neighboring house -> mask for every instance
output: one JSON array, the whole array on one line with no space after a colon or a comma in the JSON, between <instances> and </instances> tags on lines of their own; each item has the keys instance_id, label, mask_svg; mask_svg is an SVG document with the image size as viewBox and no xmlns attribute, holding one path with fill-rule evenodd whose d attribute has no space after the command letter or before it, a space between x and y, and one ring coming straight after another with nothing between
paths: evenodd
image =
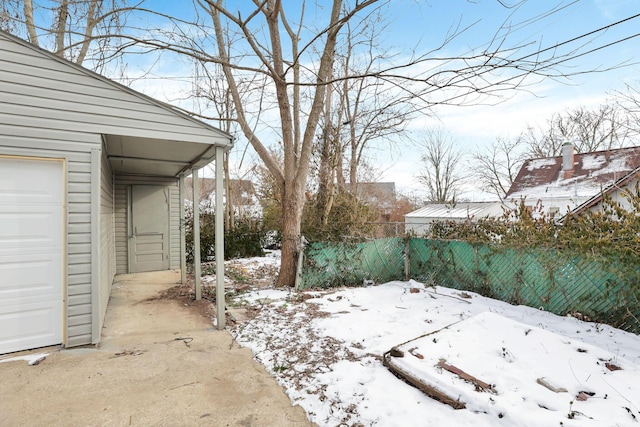
<instances>
[{"instance_id":1,"label":"neighboring house","mask_svg":"<svg viewBox=\"0 0 640 427\"><path fill-rule=\"evenodd\" d=\"M526 206L534 209L538 205L542 214L552 217L562 217L570 212L581 212L587 209L600 209L603 195L609 194L624 206L628 206L626 201L620 194L621 190L635 186L640 172L640 147L624 148L587 153L575 154L571 143L565 143L562 156L528 160L523 165L506 196L504 201L516 204L523 199Z\"/></svg>"},{"instance_id":2,"label":"neighboring house","mask_svg":"<svg viewBox=\"0 0 640 427\"><path fill-rule=\"evenodd\" d=\"M460 223L470 221L477 221L480 219L501 217L504 212L502 202L459 202L454 204L430 204L405 215L405 232L420 235L428 234L431 230L433 223L438 222L447 222L447 221Z\"/></svg>"},{"instance_id":3,"label":"neighboring house","mask_svg":"<svg viewBox=\"0 0 640 427\"><path fill-rule=\"evenodd\" d=\"M395 182L361 182L350 186L351 191L361 200L369 205L377 208L380 213L379 221L389 221L393 210L395 208L396 200Z\"/></svg>"},{"instance_id":4,"label":"neighboring house","mask_svg":"<svg viewBox=\"0 0 640 427\"><path fill-rule=\"evenodd\" d=\"M181 233L181 178L217 158L220 165L224 151L231 147L232 137L173 108L45 51L0 30L0 354L30 348L59 344L70 346L98 343L115 274L184 268L184 251Z\"/></svg>"},{"instance_id":5,"label":"neighboring house","mask_svg":"<svg viewBox=\"0 0 640 427\"><path fill-rule=\"evenodd\" d=\"M232 194L231 200L236 215L243 217L260 218L262 215L262 209L257 196L253 182L249 180L230 179L229 182L230 190ZM215 194L215 186L216 180L213 178L201 178L199 181L199 187L200 201L209 204L209 206L215 206L214 198ZM185 191L186 201L193 202L193 192L192 181L189 176L185 181L186 193ZM226 193L225 195L225 204L226 202Z\"/></svg>"}]
</instances>

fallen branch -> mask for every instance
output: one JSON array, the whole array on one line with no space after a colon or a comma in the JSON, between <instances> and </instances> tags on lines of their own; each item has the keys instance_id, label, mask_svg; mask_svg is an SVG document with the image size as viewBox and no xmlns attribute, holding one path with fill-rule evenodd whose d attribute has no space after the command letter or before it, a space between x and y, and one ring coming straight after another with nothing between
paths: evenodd
<instances>
[{"instance_id":1,"label":"fallen branch","mask_svg":"<svg viewBox=\"0 0 640 427\"><path fill-rule=\"evenodd\" d=\"M480 380L475 377L452 365L447 364L444 359L440 359L437 365L437 367L441 368L456 375L462 379L471 383L476 387L476 391L487 391L493 394L497 394L497 392L492 385Z\"/></svg>"},{"instance_id":2,"label":"fallen branch","mask_svg":"<svg viewBox=\"0 0 640 427\"><path fill-rule=\"evenodd\" d=\"M464 299L451 295L441 294L434 290L435 291L426 290L425 288L425 290L428 294L434 298L432 294L434 294L440 296L451 298L456 300L461 301L468 304L472 304L472 301L468 301Z\"/></svg>"},{"instance_id":3,"label":"fallen branch","mask_svg":"<svg viewBox=\"0 0 640 427\"><path fill-rule=\"evenodd\" d=\"M428 384L414 376L407 371L394 364L392 358L389 352L388 352L383 355L383 365L387 367L392 373L402 380L417 388L432 398L456 409L465 409L467 404L448 395L444 392Z\"/></svg>"}]
</instances>

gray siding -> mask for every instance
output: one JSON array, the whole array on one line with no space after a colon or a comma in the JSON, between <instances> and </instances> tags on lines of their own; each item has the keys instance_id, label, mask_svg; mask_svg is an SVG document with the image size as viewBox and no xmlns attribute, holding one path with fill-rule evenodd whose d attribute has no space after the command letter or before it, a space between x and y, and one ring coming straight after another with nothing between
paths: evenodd
<instances>
[{"instance_id":1,"label":"gray siding","mask_svg":"<svg viewBox=\"0 0 640 427\"><path fill-rule=\"evenodd\" d=\"M127 185L116 178L114 186L114 192L115 196L114 203L114 221L116 274L124 274L128 273L128 240L127 217L128 213L127 209L128 199Z\"/></svg>"},{"instance_id":2,"label":"gray siding","mask_svg":"<svg viewBox=\"0 0 640 427\"><path fill-rule=\"evenodd\" d=\"M66 235L66 319L65 342L68 347L98 342L114 274L128 272L127 229L127 185L134 183L159 183L158 179L133 177L114 179L102 149L102 136L128 136L152 139L226 145L230 143L228 135L178 112L170 107L14 38L0 31L0 155L7 155L65 159L67 208ZM159 180L170 188L170 268L179 268L179 209L177 180Z\"/></svg>"},{"instance_id":3,"label":"gray siding","mask_svg":"<svg viewBox=\"0 0 640 427\"><path fill-rule=\"evenodd\" d=\"M179 113L173 109L121 85L62 60L51 54L30 46L16 43L5 34L0 33L0 98L0 115L17 125L41 128L93 133L135 136L210 144L215 136L210 127ZM221 132L219 143L228 144L229 138Z\"/></svg>"},{"instance_id":4,"label":"gray siding","mask_svg":"<svg viewBox=\"0 0 640 427\"><path fill-rule=\"evenodd\" d=\"M169 259L170 261L169 268L178 270L180 267L180 210L179 187L177 182L176 184L170 187L170 232L170 255Z\"/></svg>"},{"instance_id":5,"label":"gray siding","mask_svg":"<svg viewBox=\"0 0 640 427\"><path fill-rule=\"evenodd\" d=\"M7 124L0 114L0 154L7 155L65 159L67 185L67 218L66 229L67 233L66 282L67 314L66 319L66 345L71 346L91 343L92 337L91 234L91 209L90 196L91 148L100 149L100 139L99 135L71 134L60 132L21 128Z\"/></svg>"},{"instance_id":6,"label":"gray siding","mask_svg":"<svg viewBox=\"0 0 640 427\"><path fill-rule=\"evenodd\" d=\"M100 268L99 313L99 325L97 326L98 336L93 338L95 342L99 337L99 332L103 325L111 290L113 279L116 273L115 248L114 217L114 194L113 177L106 153L103 149L101 157L100 198Z\"/></svg>"}]
</instances>

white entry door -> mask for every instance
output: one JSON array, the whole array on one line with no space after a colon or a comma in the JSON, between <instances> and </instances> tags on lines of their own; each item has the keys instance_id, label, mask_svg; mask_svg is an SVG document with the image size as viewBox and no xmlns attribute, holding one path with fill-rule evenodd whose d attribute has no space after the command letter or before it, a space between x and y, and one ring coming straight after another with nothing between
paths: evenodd
<instances>
[{"instance_id":1,"label":"white entry door","mask_svg":"<svg viewBox=\"0 0 640 427\"><path fill-rule=\"evenodd\" d=\"M0 157L0 354L27 349L63 343L63 296L64 188L63 161L36 160Z\"/></svg>"},{"instance_id":2,"label":"white entry door","mask_svg":"<svg viewBox=\"0 0 640 427\"><path fill-rule=\"evenodd\" d=\"M131 244L130 273L167 270L169 265L168 259L169 249L169 212L168 191L164 186L150 185L132 185L131 210Z\"/></svg>"}]
</instances>

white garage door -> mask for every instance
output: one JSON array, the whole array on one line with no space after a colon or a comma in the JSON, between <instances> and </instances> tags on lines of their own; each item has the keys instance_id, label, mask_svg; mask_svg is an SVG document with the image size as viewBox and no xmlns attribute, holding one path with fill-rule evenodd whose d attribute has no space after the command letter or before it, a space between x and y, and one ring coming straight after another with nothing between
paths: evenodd
<instances>
[{"instance_id":1,"label":"white garage door","mask_svg":"<svg viewBox=\"0 0 640 427\"><path fill-rule=\"evenodd\" d=\"M62 296L63 282L63 208L64 196L63 163L59 161L35 160L0 157L0 354L20 350L61 343L63 327L63 300Z\"/></svg>"}]
</instances>

